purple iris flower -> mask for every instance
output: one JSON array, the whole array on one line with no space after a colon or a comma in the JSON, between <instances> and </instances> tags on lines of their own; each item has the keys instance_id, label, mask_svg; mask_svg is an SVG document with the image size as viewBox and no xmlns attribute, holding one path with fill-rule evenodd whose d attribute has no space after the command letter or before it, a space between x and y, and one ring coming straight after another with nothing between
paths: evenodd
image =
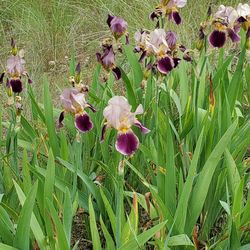
<instances>
[{"instance_id":1,"label":"purple iris flower","mask_svg":"<svg viewBox=\"0 0 250 250\"><path fill-rule=\"evenodd\" d=\"M79 131L84 133L89 131L93 128L93 124L89 116L85 110L87 108L91 109L93 112L97 112L96 111L93 106L89 104L86 100L85 95L86 94L81 92L76 88L68 88L63 91L63 92L60 97L64 110L60 115L58 123L58 128L59 128L63 127L63 123L65 112L72 113L75 117L75 126Z\"/></svg>"},{"instance_id":2,"label":"purple iris flower","mask_svg":"<svg viewBox=\"0 0 250 250\"><path fill-rule=\"evenodd\" d=\"M117 40L125 34L127 38L128 34L127 32L128 26L128 24L123 18L115 16L109 15L108 16L107 23L112 33L116 40Z\"/></svg>"},{"instance_id":3,"label":"purple iris flower","mask_svg":"<svg viewBox=\"0 0 250 250\"><path fill-rule=\"evenodd\" d=\"M135 153L139 146L139 139L134 133L132 129L132 125L139 127L142 133L146 134L151 131L145 127L140 123L136 117L136 115L143 114L143 109L142 105L139 105L134 113L131 110L131 106L128 102L126 98L122 96L114 96L109 100L108 105L104 110L103 113L106 122L102 130L102 137L101 139L103 142L105 133L108 128L112 128L117 129L118 133L115 145L117 151L124 155L128 155L129 156Z\"/></svg>"},{"instance_id":4,"label":"purple iris flower","mask_svg":"<svg viewBox=\"0 0 250 250\"><path fill-rule=\"evenodd\" d=\"M112 44L111 46L110 44L109 46L103 47L103 54L99 53L96 53L96 57L98 62L102 65L105 70L109 72L111 70L114 75L117 81L118 80L121 78L121 72L119 68L115 66L115 55Z\"/></svg>"},{"instance_id":5,"label":"purple iris flower","mask_svg":"<svg viewBox=\"0 0 250 250\"><path fill-rule=\"evenodd\" d=\"M179 8L183 8L186 5L187 1L188 0L161 0L159 6L158 5L154 12L150 14L150 17L153 21L156 17L157 19L160 17L168 17L169 20L173 20L177 25L181 24L182 20L178 10Z\"/></svg>"},{"instance_id":6,"label":"purple iris flower","mask_svg":"<svg viewBox=\"0 0 250 250\"><path fill-rule=\"evenodd\" d=\"M22 92L23 88L22 80L22 76L26 76L28 79L28 83L32 83L32 80L30 79L28 74L25 68L24 51L22 50L18 51L14 40L12 38L11 42L12 50L12 55L7 59L6 68L6 72L1 74L0 81L1 84L5 75L7 76L7 82L6 84L8 88L11 88L14 93L18 93Z\"/></svg>"},{"instance_id":7,"label":"purple iris flower","mask_svg":"<svg viewBox=\"0 0 250 250\"><path fill-rule=\"evenodd\" d=\"M226 7L222 4L219 8L219 10L215 13L213 23L214 30L212 32L209 37L209 41L212 46L215 47L220 48L224 46L228 37L235 43L240 41L240 37L238 34L238 30L236 29L235 28L237 24L236 20L238 19L238 14L236 10L234 8L230 7Z\"/></svg>"}]
</instances>

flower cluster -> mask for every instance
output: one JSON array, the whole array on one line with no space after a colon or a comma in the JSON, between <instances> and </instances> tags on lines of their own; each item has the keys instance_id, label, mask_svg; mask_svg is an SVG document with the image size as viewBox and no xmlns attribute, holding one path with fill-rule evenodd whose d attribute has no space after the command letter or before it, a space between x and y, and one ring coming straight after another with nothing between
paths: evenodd
<instances>
[{"instance_id":1,"label":"flower cluster","mask_svg":"<svg viewBox=\"0 0 250 250\"><path fill-rule=\"evenodd\" d=\"M179 8L183 8L186 5L187 1L188 0L161 0L159 4L156 8L155 11L150 14L150 18L153 20L158 18L158 22L157 26L159 26L159 18L167 18L170 20L174 21L177 25L181 24L182 20L178 10Z\"/></svg>"},{"instance_id":2,"label":"flower cluster","mask_svg":"<svg viewBox=\"0 0 250 250\"><path fill-rule=\"evenodd\" d=\"M156 29L152 32L146 31L137 31L134 36L136 43L135 52L141 53L140 62L146 57L150 57L153 55L156 59L153 65L157 65L156 66L159 72L163 74L167 74L178 65L181 59L177 55L178 51L184 52L183 58L186 60L191 61L188 50L184 46L177 43L177 33L170 31L167 32L163 29Z\"/></svg>"},{"instance_id":3,"label":"flower cluster","mask_svg":"<svg viewBox=\"0 0 250 250\"><path fill-rule=\"evenodd\" d=\"M234 44L240 41L239 31L241 27L247 31L247 38L249 38L250 16L250 6L247 4L242 4L240 3L236 9L230 6L220 5L218 10L213 16L211 20L209 20L201 25L199 40L201 41L205 39L205 29L208 27L212 27L212 31L209 35L209 40L210 44L214 47L219 48L223 47L226 43L226 42L229 37ZM203 46L199 46L200 48Z\"/></svg>"},{"instance_id":4,"label":"flower cluster","mask_svg":"<svg viewBox=\"0 0 250 250\"><path fill-rule=\"evenodd\" d=\"M116 80L119 80L121 77L121 73L120 69L116 66L115 60L115 56L118 51L121 51L121 44L119 40L124 34L126 38L126 43L128 43L128 34L127 30L128 26L127 22L123 19L119 17L115 16L108 15L107 22L107 23L114 38L114 41L112 38L108 38L104 39L101 45L102 49L102 50L101 54L100 52L96 53L96 57L98 62L102 65L106 72L110 72L111 71L114 75Z\"/></svg>"}]
</instances>

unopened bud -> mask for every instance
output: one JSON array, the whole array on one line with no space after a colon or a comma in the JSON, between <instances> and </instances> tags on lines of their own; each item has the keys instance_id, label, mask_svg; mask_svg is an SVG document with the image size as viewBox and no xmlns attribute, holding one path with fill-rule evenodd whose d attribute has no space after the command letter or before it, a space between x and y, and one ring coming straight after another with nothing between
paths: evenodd
<instances>
[{"instance_id":1,"label":"unopened bud","mask_svg":"<svg viewBox=\"0 0 250 250\"><path fill-rule=\"evenodd\" d=\"M250 28L249 26L246 36L246 49L249 50L250 50Z\"/></svg>"},{"instance_id":2,"label":"unopened bud","mask_svg":"<svg viewBox=\"0 0 250 250\"><path fill-rule=\"evenodd\" d=\"M196 47L199 51L203 49L204 46L205 36L203 27L200 27L199 33L199 37L197 42Z\"/></svg>"},{"instance_id":3,"label":"unopened bud","mask_svg":"<svg viewBox=\"0 0 250 250\"><path fill-rule=\"evenodd\" d=\"M8 97L12 97L13 96L13 92L11 87L7 87L7 89L6 89Z\"/></svg>"},{"instance_id":4,"label":"unopened bud","mask_svg":"<svg viewBox=\"0 0 250 250\"><path fill-rule=\"evenodd\" d=\"M11 41L11 45L12 49L11 51L12 55L16 56L18 51L16 45L15 41L12 37Z\"/></svg>"}]
</instances>

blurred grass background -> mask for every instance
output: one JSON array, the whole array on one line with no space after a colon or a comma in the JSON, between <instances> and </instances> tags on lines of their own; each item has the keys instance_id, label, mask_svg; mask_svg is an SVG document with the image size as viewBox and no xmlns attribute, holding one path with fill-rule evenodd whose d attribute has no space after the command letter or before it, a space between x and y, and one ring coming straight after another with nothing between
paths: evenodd
<instances>
[{"instance_id":1,"label":"blurred grass background","mask_svg":"<svg viewBox=\"0 0 250 250\"><path fill-rule=\"evenodd\" d=\"M95 53L99 48L99 42L105 37L110 34L106 22L107 14L110 13L121 16L129 23L129 30L132 44L133 42L133 33L138 29L142 27L153 29L155 25L148 17L150 12L152 12L159 1L145 0L49 0L42 1L38 0L1 0L0 3L0 41L1 45L0 52L0 59L2 68L10 51L10 38L13 37L17 42L18 48L24 48L28 71L31 72L31 76L34 81L36 90L41 90L39 83L43 74L48 73L50 79L51 85L56 86L64 85L67 79L68 73L68 59L73 51L76 51L77 58L83 66L83 77L87 82L91 82L92 71L95 60ZM177 27L176 25L169 27L177 31L182 42L188 47L195 41L200 22L205 18L209 3L212 5L214 11L219 4L236 6L240 1L236 0L208 1L206 0L188 0L187 6L180 11L183 18L183 24ZM56 88L51 87L52 91L56 91Z\"/></svg>"}]
</instances>

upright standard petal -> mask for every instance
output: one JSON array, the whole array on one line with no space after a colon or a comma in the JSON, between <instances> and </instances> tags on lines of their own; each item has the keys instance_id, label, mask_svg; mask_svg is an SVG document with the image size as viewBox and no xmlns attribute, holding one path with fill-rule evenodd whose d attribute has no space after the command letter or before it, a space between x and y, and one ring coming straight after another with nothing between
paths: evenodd
<instances>
[{"instance_id":1,"label":"upright standard petal","mask_svg":"<svg viewBox=\"0 0 250 250\"><path fill-rule=\"evenodd\" d=\"M134 154L137 149L138 149L139 145L139 140L137 136L136 136L131 130L124 133L119 132L117 138L115 146L117 151L124 155L128 156Z\"/></svg>"},{"instance_id":2,"label":"upright standard petal","mask_svg":"<svg viewBox=\"0 0 250 250\"><path fill-rule=\"evenodd\" d=\"M91 120L90 121L90 117L86 114L88 113L83 113L85 114L77 115L75 117L75 125L76 127L79 131L84 133L89 131L93 128L93 124Z\"/></svg>"},{"instance_id":3,"label":"upright standard petal","mask_svg":"<svg viewBox=\"0 0 250 250\"><path fill-rule=\"evenodd\" d=\"M166 39L169 47L172 49L176 46L177 40L177 34L175 32L169 31L166 33Z\"/></svg>"}]
</instances>

